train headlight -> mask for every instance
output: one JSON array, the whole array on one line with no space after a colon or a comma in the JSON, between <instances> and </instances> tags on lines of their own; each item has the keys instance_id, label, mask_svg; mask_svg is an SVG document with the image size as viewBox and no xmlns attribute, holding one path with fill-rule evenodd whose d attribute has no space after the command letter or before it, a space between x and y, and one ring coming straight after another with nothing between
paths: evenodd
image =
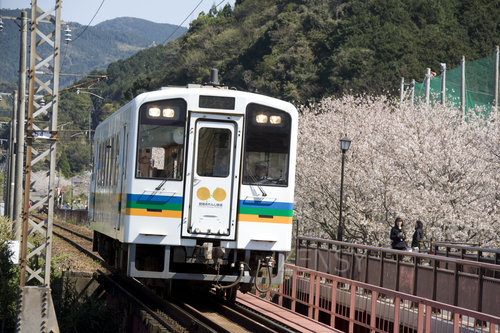
<instances>
[{"instance_id":1,"label":"train headlight","mask_svg":"<svg viewBox=\"0 0 500 333\"><path fill-rule=\"evenodd\" d=\"M260 114L256 115L256 122L260 124L263 124L268 122L268 116L264 114Z\"/></svg>"},{"instance_id":2,"label":"train headlight","mask_svg":"<svg viewBox=\"0 0 500 333\"><path fill-rule=\"evenodd\" d=\"M148 109L148 113L149 117L156 118L160 117L161 113L161 112L160 108L156 107L151 107Z\"/></svg>"},{"instance_id":3,"label":"train headlight","mask_svg":"<svg viewBox=\"0 0 500 333\"><path fill-rule=\"evenodd\" d=\"M175 115L175 110L169 107L168 108L164 108L163 111L163 117L168 118L173 118Z\"/></svg>"},{"instance_id":4,"label":"train headlight","mask_svg":"<svg viewBox=\"0 0 500 333\"><path fill-rule=\"evenodd\" d=\"M273 115L271 116L270 116L269 120L271 124L276 125L281 124L281 116Z\"/></svg>"}]
</instances>

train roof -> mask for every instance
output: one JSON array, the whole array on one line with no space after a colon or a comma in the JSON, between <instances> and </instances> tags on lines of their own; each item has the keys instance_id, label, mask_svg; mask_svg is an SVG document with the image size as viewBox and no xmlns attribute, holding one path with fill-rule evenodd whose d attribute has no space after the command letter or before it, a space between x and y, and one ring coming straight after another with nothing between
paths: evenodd
<instances>
[{"instance_id":1,"label":"train roof","mask_svg":"<svg viewBox=\"0 0 500 333\"><path fill-rule=\"evenodd\" d=\"M184 98L188 103L189 107L189 111L201 112L226 113L230 113L234 112L241 113L248 103L261 103L267 106L282 110L290 114L293 118L297 117L297 111L293 104L279 99L264 95L255 93L236 90L221 86L205 85L190 84L186 86L167 86L154 91L146 92L140 94L112 114L98 125L96 129L123 113L132 108L138 107L145 103L163 99L176 98ZM212 108L205 108L199 107L198 102L199 96L228 97L235 97L235 106L232 110Z\"/></svg>"},{"instance_id":2,"label":"train roof","mask_svg":"<svg viewBox=\"0 0 500 333\"><path fill-rule=\"evenodd\" d=\"M195 96L203 95L218 96L224 96L255 100L260 100L264 103L269 104L278 104L287 111L291 110L295 110L295 108L291 103L272 97L256 93L237 90L233 88L229 88L225 86L201 85L197 84L189 84L186 86L171 86L163 87L155 91L147 92L140 94L135 98L139 100L160 97L166 94L178 94L186 96L190 95ZM145 101L141 101L142 104Z\"/></svg>"}]
</instances>

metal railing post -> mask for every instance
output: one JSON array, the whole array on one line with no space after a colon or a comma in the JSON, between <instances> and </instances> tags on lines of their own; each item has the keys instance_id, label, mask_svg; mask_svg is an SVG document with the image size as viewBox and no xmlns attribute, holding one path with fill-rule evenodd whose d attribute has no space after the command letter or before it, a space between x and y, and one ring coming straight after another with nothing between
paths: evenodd
<instances>
[{"instance_id":1,"label":"metal railing post","mask_svg":"<svg viewBox=\"0 0 500 333\"><path fill-rule=\"evenodd\" d=\"M494 53L494 85L493 83L494 90L494 94L493 109L498 112L498 106L499 100L498 102L499 96L499 73L500 69L499 60L499 56L500 50L499 52L499 47L498 44L495 48Z\"/></svg>"},{"instance_id":2,"label":"metal railing post","mask_svg":"<svg viewBox=\"0 0 500 333\"><path fill-rule=\"evenodd\" d=\"M460 101L461 101L460 105L461 107L462 115L465 115L466 105L466 88L465 61L465 56L463 56L461 60L461 97Z\"/></svg>"}]
</instances>

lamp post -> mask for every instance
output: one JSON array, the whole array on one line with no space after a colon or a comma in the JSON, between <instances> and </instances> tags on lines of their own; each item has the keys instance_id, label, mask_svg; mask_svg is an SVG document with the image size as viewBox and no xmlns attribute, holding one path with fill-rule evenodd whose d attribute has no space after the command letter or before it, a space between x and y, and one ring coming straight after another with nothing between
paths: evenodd
<instances>
[{"instance_id":1,"label":"lamp post","mask_svg":"<svg viewBox=\"0 0 500 333\"><path fill-rule=\"evenodd\" d=\"M95 112L95 110L93 102L92 103L92 110L89 110L89 123L88 136L89 142L92 146L91 129L91 111ZM79 89L77 89L76 93L79 94L81 93L91 95L96 97L102 100L104 100L104 98L103 97L91 92L83 91ZM92 150L91 148L91 152L92 154Z\"/></svg>"},{"instance_id":2,"label":"lamp post","mask_svg":"<svg viewBox=\"0 0 500 333\"><path fill-rule=\"evenodd\" d=\"M342 217L343 195L343 188L344 168L345 153L349 149L351 142L351 140L346 137L344 137L340 139L340 147L342 152L341 175L340 195L339 216L339 220L337 234L337 240L339 241L343 241L343 232Z\"/></svg>"}]
</instances>

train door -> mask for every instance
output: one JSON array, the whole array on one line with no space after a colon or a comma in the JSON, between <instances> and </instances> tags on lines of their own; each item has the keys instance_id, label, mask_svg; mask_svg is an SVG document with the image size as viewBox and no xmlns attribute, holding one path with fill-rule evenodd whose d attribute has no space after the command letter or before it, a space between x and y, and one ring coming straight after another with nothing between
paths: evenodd
<instances>
[{"instance_id":1,"label":"train door","mask_svg":"<svg viewBox=\"0 0 500 333\"><path fill-rule=\"evenodd\" d=\"M189 147L194 147L188 152L187 165L186 189L185 196L189 200L189 204L184 205L183 236L205 238L211 238L234 239L235 233L238 194L239 174L241 155L241 138L242 116L232 116L210 115L195 113L190 116L190 126Z\"/></svg>"},{"instance_id":2,"label":"train door","mask_svg":"<svg viewBox=\"0 0 500 333\"><path fill-rule=\"evenodd\" d=\"M96 204L95 200L97 185L97 171L98 163L100 162L97 156L99 156L99 145L98 141L95 141L95 146L91 151L93 155L93 168L91 176L90 191L88 207L90 208L90 212L89 221L94 223L95 219L95 211L96 209L95 204Z\"/></svg>"},{"instance_id":3,"label":"train door","mask_svg":"<svg viewBox=\"0 0 500 333\"><path fill-rule=\"evenodd\" d=\"M123 136L120 158L118 162L119 164L119 185L118 189L119 195L119 207L118 212L119 212L116 226L116 230L120 230L122 221L122 219L124 216L127 195L125 182L126 178L127 167L128 155L128 136L127 127L125 123L122 132L122 138Z\"/></svg>"}]
</instances>

